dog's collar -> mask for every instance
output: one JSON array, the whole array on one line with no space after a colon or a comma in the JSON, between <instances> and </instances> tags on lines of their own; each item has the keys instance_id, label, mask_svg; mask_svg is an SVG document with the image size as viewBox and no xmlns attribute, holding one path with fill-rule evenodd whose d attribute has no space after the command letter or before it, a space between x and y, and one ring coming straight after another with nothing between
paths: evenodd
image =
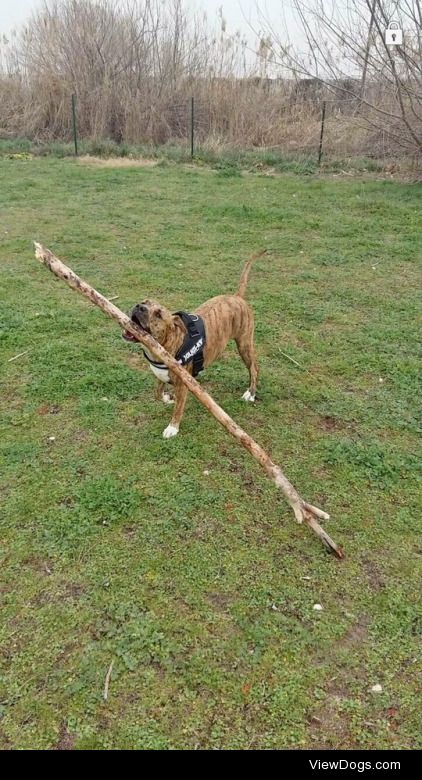
<instances>
[{"instance_id":1,"label":"dog's collar","mask_svg":"<svg viewBox=\"0 0 422 780\"><path fill-rule=\"evenodd\" d=\"M145 351L146 350L142 350L144 355L144 356L151 365L157 368L162 369L167 369L167 367L164 363L157 361L155 361L151 358L149 356Z\"/></svg>"},{"instance_id":2,"label":"dog's collar","mask_svg":"<svg viewBox=\"0 0 422 780\"><path fill-rule=\"evenodd\" d=\"M190 314L184 311L173 312L181 318L187 330L187 334L181 347L176 354L175 359L183 366L193 362L193 377L197 376L199 372L203 370L204 364L204 358L203 351L206 341L205 330L205 326L202 318L195 314ZM153 360L143 349L143 354L152 367L159 369L166 370L167 366L162 362Z\"/></svg>"}]
</instances>

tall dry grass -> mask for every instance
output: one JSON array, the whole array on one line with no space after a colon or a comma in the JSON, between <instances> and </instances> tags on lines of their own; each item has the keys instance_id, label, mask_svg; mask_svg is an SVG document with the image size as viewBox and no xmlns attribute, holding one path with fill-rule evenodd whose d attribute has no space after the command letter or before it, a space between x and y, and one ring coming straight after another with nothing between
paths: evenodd
<instances>
[{"instance_id":1,"label":"tall dry grass","mask_svg":"<svg viewBox=\"0 0 422 780\"><path fill-rule=\"evenodd\" d=\"M180 0L131 0L118 4L109 0L54 0L31 16L27 23L11 41L0 45L0 137L24 136L36 140L70 140L72 132L71 94L76 93L79 136L89 139L108 138L121 142L158 145L188 139L191 95L195 95L195 131L197 142L207 146L278 147L288 151L314 151L318 144L322 100L327 99L326 148L336 154L391 154L391 139L365 119L359 102L339 87L332 91L312 80L296 82L293 78L268 79L264 44L258 45L256 56L251 56L241 36L228 34L222 13L213 21L202 15L190 15ZM372 86L379 94L380 84Z\"/></svg>"}]
</instances>

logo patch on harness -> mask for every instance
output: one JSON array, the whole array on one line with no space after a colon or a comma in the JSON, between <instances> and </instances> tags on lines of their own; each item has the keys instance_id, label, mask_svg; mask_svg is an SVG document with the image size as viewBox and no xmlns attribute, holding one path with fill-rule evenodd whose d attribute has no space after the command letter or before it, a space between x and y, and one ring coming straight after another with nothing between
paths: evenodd
<instances>
[{"instance_id":1,"label":"logo patch on harness","mask_svg":"<svg viewBox=\"0 0 422 780\"><path fill-rule=\"evenodd\" d=\"M202 349L204 344L204 339L201 337L197 342L197 343L192 346L192 348L185 353L182 354L179 360L183 365L190 362L190 359Z\"/></svg>"}]
</instances>

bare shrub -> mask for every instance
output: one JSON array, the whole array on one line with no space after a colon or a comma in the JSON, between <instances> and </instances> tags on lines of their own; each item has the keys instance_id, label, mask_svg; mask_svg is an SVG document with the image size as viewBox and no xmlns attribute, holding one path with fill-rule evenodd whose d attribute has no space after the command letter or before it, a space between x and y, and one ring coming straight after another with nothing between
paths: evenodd
<instances>
[{"instance_id":1,"label":"bare shrub","mask_svg":"<svg viewBox=\"0 0 422 780\"><path fill-rule=\"evenodd\" d=\"M368 137L377 150L409 152L421 156L422 150L422 0L348 0L343 4L330 3L325 0L292 0L298 22L307 44L299 54L296 47L290 45L286 29L281 34L270 19L260 14L271 62L306 82L312 82L321 94L328 89L336 103L341 91L354 108L355 118L354 127L366 128ZM402 45L389 47L384 33L391 20L395 20L404 33Z\"/></svg>"}]
</instances>

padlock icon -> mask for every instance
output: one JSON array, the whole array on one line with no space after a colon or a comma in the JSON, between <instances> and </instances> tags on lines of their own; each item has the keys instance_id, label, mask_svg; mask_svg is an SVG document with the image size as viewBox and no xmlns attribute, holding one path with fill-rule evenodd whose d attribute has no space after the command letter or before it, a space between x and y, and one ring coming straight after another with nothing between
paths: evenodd
<instances>
[{"instance_id":1,"label":"padlock icon","mask_svg":"<svg viewBox=\"0 0 422 780\"><path fill-rule=\"evenodd\" d=\"M403 32L398 23L392 20L385 31L385 41L386 45L402 45L403 41Z\"/></svg>"}]
</instances>

